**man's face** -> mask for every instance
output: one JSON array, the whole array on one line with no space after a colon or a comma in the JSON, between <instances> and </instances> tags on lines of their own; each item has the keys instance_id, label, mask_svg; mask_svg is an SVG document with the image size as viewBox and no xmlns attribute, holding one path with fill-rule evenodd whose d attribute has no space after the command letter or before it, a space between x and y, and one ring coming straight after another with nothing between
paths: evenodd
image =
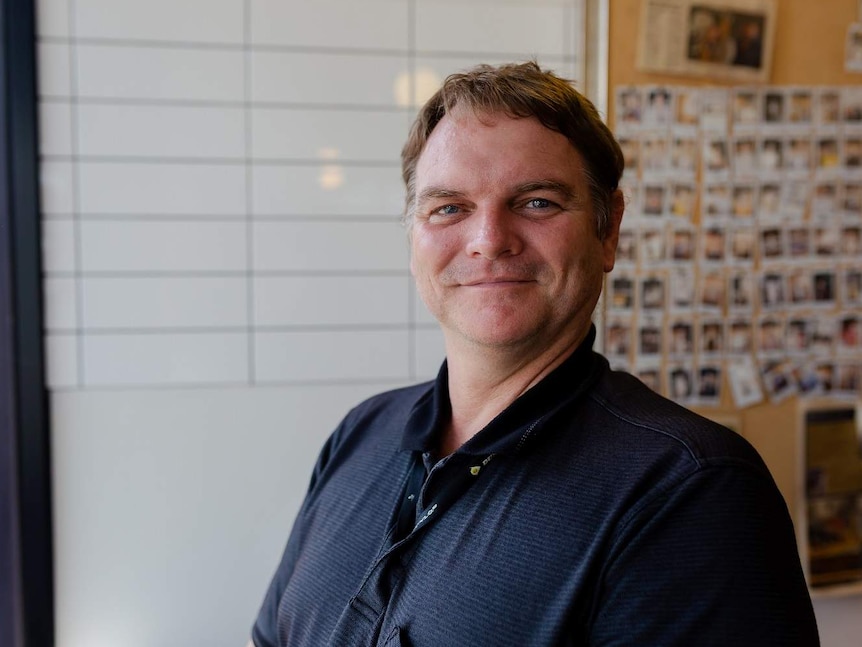
<instances>
[{"instance_id":1,"label":"man's face","mask_svg":"<svg viewBox=\"0 0 862 647\"><path fill-rule=\"evenodd\" d=\"M613 269L623 199L615 199L610 232L604 241L599 241L582 158L565 137L544 127L534 118L513 119L502 115L483 115L481 120L468 111L446 115L433 131L416 165L417 204L411 234L411 269L424 302L442 325L450 354L458 344L503 348L546 348L557 342L575 343L585 334L601 288L602 274Z\"/></svg>"}]
</instances>

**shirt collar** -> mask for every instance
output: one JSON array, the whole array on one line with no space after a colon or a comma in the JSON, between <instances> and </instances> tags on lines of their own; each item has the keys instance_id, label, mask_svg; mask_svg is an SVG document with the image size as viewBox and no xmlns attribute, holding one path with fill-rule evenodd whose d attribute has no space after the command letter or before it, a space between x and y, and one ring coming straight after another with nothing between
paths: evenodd
<instances>
[{"instance_id":1,"label":"shirt collar","mask_svg":"<svg viewBox=\"0 0 862 647\"><path fill-rule=\"evenodd\" d=\"M463 445L459 452L480 455L515 451L524 436L526 431L560 407L581 394L585 387L592 383L596 374L597 355L591 350L597 333L592 325L587 337L571 355L537 384L521 395L486 426ZM401 451L436 451L438 434L452 414L448 390L448 368L445 360L431 388L423 394L414 406L406 424L401 446Z\"/></svg>"}]
</instances>

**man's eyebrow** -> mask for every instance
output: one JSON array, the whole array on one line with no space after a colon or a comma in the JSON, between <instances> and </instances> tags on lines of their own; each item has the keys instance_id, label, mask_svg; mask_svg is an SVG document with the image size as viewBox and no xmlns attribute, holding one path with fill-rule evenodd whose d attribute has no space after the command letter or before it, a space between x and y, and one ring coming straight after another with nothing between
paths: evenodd
<instances>
[{"instance_id":1,"label":"man's eyebrow","mask_svg":"<svg viewBox=\"0 0 862 647\"><path fill-rule=\"evenodd\" d=\"M568 184L559 181L547 179L549 180L537 180L528 182L520 185L515 188L515 194L521 194L536 191L552 191L561 195L570 200L580 201L584 198L578 193Z\"/></svg>"},{"instance_id":2,"label":"man's eyebrow","mask_svg":"<svg viewBox=\"0 0 862 647\"><path fill-rule=\"evenodd\" d=\"M424 189L417 195L417 202L420 203L433 199L446 198L456 198L463 197L463 192L458 191L441 187L430 186Z\"/></svg>"}]
</instances>

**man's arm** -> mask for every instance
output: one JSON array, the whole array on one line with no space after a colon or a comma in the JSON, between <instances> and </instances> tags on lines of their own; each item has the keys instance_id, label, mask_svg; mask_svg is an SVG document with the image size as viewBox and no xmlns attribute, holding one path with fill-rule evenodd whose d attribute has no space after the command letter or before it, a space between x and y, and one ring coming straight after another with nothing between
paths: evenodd
<instances>
[{"instance_id":1,"label":"man's arm","mask_svg":"<svg viewBox=\"0 0 862 647\"><path fill-rule=\"evenodd\" d=\"M661 494L634 515L616 539L609 564L603 574L593 614L590 644L596 646L643 645L739 647L777 645L792 647L815 647L819 642L813 610L800 565L793 529L784 501L768 474L745 464L729 464L725 460L720 465L703 467L672 491Z\"/></svg>"}]
</instances>

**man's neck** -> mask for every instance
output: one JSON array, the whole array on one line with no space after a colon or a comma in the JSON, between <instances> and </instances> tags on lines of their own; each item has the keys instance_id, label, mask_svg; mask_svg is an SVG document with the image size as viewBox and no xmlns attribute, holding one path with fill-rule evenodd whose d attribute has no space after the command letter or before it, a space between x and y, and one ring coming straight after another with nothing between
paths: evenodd
<instances>
[{"instance_id":1,"label":"man's neck","mask_svg":"<svg viewBox=\"0 0 862 647\"><path fill-rule=\"evenodd\" d=\"M450 454L483 428L520 396L538 383L568 358L588 335L588 329L570 339L561 339L555 344L539 352L525 353L523 349L508 351L471 346L467 348L447 349L448 385L452 416L441 437L439 452L440 457Z\"/></svg>"}]
</instances>

